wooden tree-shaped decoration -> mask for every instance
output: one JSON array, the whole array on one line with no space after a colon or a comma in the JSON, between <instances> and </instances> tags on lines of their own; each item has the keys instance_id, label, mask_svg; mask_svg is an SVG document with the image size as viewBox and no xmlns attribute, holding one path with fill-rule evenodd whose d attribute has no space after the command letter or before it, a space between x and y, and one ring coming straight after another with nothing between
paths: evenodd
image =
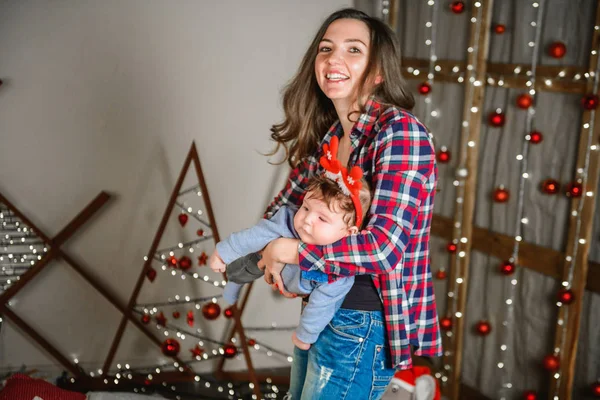
<instances>
[{"instance_id":1,"label":"wooden tree-shaped decoration","mask_svg":"<svg viewBox=\"0 0 600 400\"><path fill-rule=\"evenodd\" d=\"M244 356L253 391L258 398L262 397L250 355L244 329L241 323L239 310L234 305L228 309L227 316L233 318L238 336L236 341L231 334L226 344L211 338L196 326L199 319L214 320L220 316L221 308L216 301L219 295L197 296L190 296L163 292L172 289L174 285L169 284L169 288L162 291L160 295L174 296L166 302L137 303L144 281L150 282L170 276L180 277L179 281L193 279L194 287L202 290L202 286L221 287L225 284L225 273L219 281L202 272L206 268L208 256L220 239L209 196L196 147L193 142L169 200L137 281L103 367L104 374L108 374L129 319L134 319L148 325L155 324L161 335L160 339L153 335L151 340L161 348L164 355L175 360L174 369L168 366L161 374L161 382L198 381L199 377L191 364L217 357L233 358L238 352L237 343ZM165 235L169 221L180 230L177 235L188 239L159 249L161 241ZM198 183L186 189L182 188L189 169L192 163L196 174L194 181ZM201 202L202 206L192 207L187 202L195 195L194 204ZM197 342L187 346L181 344L186 338ZM194 239L189 239L189 232L192 227ZM186 228L186 232L181 232L182 228ZM172 337L171 333L176 333L176 337ZM202 310L201 315L196 312Z\"/></svg>"}]
</instances>

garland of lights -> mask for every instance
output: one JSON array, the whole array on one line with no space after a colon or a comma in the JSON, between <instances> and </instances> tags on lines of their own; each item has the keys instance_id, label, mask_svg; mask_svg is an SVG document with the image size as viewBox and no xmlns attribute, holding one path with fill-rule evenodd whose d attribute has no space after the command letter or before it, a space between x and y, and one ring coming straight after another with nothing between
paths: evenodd
<instances>
[{"instance_id":1,"label":"garland of lights","mask_svg":"<svg viewBox=\"0 0 600 400\"><path fill-rule=\"evenodd\" d=\"M469 172L464 163L466 157L461 157L460 164L456 172L456 180L452 183L457 189L456 199L455 220L453 231L453 240L448 245L449 253L455 253L458 249L459 243L466 244L468 239L462 236L462 226L461 222L463 218L463 198L465 194L465 180L468 176ZM462 313L457 308L458 297L454 295L459 291L459 285L463 284L464 280L460 273L461 269L458 262L455 266L456 274L455 279L451 283L451 290L447 292L450 314L440 320L441 327L445 332L451 348L455 347L452 329L452 318L462 318ZM476 59L480 50L479 41L483 9L481 2L477 1L473 4L477 11L476 17L472 17L470 21L474 25L474 41L473 46L468 47L469 58ZM476 78L477 72L470 61L466 69L466 73L468 89L465 98L465 104L472 104L474 88L483 84ZM462 123L461 134L461 144L466 147L464 154L471 148L475 147L476 143L469 140L469 121L465 119ZM450 356L454 355L452 351L446 349L443 370L442 372L437 372L435 376L445 384L448 380L447 374L451 372L452 366L447 362ZM481 111L473 105L470 111L474 118ZM457 254L460 260L466 256L466 251L460 250ZM461 83L466 79L459 75L457 81Z\"/></svg>"}]
</instances>

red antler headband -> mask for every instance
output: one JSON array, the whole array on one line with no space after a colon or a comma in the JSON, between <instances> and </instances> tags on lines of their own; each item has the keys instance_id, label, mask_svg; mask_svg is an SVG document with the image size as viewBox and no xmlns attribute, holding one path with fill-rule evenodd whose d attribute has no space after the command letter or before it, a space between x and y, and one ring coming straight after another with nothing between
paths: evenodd
<instances>
[{"instance_id":1,"label":"red antler headband","mask_svg":"<svg viewBox=\"0 0 600 400\"><path fill-rule=\"evenodd\" d=\"M360 228L362 221L362 209L359 197L359 193L362 187L361 181L363 174L362 170L356 166L352 167L349 173L345 167L342 167L340 162L337 158L339 140L337 136L333 136L328 144L323 144L323 155L320 159L320 163L325 169L324 175L338 184L343 193L352 198L356 213L356 226Z\"/></svg>"}]
</instances>

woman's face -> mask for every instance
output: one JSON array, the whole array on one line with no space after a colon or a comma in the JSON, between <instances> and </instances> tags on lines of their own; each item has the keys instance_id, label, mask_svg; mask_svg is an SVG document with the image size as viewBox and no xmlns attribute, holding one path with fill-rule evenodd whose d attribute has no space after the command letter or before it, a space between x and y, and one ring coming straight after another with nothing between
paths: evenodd
<instances>
[{"instance_id":1,"label":"woman's face","mask_svg":"<svg viewBox=\"0 0 600 400\"><path fill-rule=\"evenodd\" d=\"M370 45L370 32L368 27L364 22L353 19L339 19L330 24L323 38L318 46L318 51L315 63L315 72L318 85L326 96L333 101L336 106L351 107L357 96L356 91L368 64Z\"/></svg>"}]
</instances>

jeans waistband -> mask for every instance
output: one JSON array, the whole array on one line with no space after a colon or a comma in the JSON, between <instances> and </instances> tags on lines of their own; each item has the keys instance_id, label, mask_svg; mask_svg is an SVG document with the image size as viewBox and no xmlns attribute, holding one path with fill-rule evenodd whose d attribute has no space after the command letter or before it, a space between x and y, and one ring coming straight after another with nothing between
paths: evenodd
<instances>
[{"instance_id":1,"label":"jeans waistband","mask_svg":"<svg viewBox=\"0 0 600 400\"><path fill-rule=\"evenodd\" d=\"M365 317L369 322L369 320L374 323L379 323L383 324L385 322L385 318L383 312L381 311L369 311L350 309L341 308L337 311L339 312L347 314L346 315L354 313L358 313L365 316Z\"/></svg>"}]
</instances>

